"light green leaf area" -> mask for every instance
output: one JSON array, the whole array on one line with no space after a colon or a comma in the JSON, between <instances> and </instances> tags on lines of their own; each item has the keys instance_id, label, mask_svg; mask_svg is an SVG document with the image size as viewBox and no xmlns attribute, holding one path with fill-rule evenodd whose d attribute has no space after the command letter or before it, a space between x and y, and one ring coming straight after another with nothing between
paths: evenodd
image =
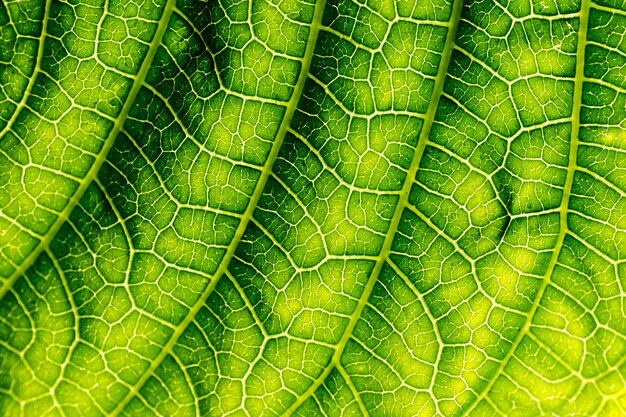
<instances>
[{"instance_id":1,"label":"light green leaf area","mask_svg":"<svg viewBox=\"0 0 626 417\"><path fill-rule=\"evenodd\" d=\"M616 417L626 415L626 2L609 0L3 0L0 11L0 416L66 416L398 417L407 416Z\"/></svg>"}]
</instances>

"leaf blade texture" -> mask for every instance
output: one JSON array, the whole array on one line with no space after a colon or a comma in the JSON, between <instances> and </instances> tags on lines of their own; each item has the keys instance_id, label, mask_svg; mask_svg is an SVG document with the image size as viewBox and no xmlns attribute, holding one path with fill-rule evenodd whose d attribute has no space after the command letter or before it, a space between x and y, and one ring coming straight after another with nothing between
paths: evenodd
<instances>
[{"instance_id":1,"label":"leaf blade texture","mask_svg":"<svg viewBox=\"0 0 626 417\"><path fill-rule=\"evenodd\" d=\"M618 416L626 413L625 171L624 154L626 6L616 1L527 2L467 1L207 1L5 1L0 8L0 227L0 409L1 415L103 416Z\"/></svg>"}]
</instances>

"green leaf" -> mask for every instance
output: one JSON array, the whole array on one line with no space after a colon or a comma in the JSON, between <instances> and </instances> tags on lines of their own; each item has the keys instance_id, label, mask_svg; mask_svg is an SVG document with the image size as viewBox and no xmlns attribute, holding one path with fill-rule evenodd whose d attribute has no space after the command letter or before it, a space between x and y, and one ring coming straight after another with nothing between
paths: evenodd
<instances>
[{"instance_id":1,"label":"green leaf","mask_svg":"<svg viewBox=\"0 0 626 417\"><path fill-rule=\"evenodd\" d=\"M615 0L388 0L4 0L0 6L0 416L472 416L626 416L626 3Z\"/></svg>"}]
</instances>

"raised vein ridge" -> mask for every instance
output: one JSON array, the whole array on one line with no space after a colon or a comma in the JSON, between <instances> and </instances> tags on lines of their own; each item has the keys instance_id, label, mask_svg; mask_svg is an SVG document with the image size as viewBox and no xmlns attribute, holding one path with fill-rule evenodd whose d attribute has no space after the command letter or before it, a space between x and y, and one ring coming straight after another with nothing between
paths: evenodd
<instances>
[{"instance_id":1,"label":"raised vein ridge","mask_svg":"<svg viewBox=\"0 0 626 417\"><path fill-rule=\"evenodd\" d=\"M109 415L116 416L121 413L149 379L161 363L171 351L184 331L195 317L217 285L221 277L226 273L228 266L245 231L272 171L273 166L289 128L307 79L315 48L327 0L316 0L315 11L311 25L306 50L301 62L301 71L290 100L287 104L286 111L275 139L252 196L238 226L234 236L212 280L202 293L185 318L176 328L172 336L157 357L152 361L151 365L124 398Z\"/></svg>"},{"instance_id":2,"label":"raised vein ridge","mask_svg":"<svg viewBox=\"0 0 626 417\"><path fill-rule=\"evenodd\" d=\"M282 415L287 416L293 414L303 402L309 398L325 380L333 369L338 367L340 359L373 289L382 268L390 253L392 243L400 222L403 211L407 204L411 188L422 158L435 117L439 101L443 91L444 84L456 37L456 33L463 6L463 0L455 0L450 19L447 25L448 31L435 83L416 149L396 207L384 242L381 251L377 257L375 265L371 273L363 293L354 312L350 317L350 321L333 355L329 364L324 371L306 391ZM364 408L356 395L359 407Z\"/></svg>"},{"instance_id":3,"label":"raised vein ridge","mask_svg":"<svg viewBox=\"0 0 626 417\"><path fill-rule=\"evenodd\" d=\"M126 100L100 152L75 192L50 228L45 237L39 242L37 246L26 258L20 266L5 282L0 289L0 299L4 298L4 296L17 280L21 276L28 270L42 252L46 250L62 226L68 218L86 190L99 171L123 126L147 75L166 30L175 4L175 0L168 0L145 58L138 73L133 78L133 84ZM39 68L41 55L43 50L43 34L47 27L50 4L50 0L46 6L42 36L36 70ZM30 82L27 91L32 87ZM34 72L32 80L36 79Z\"/></svg>"},{"instance_id":4,"label":"raised vein ridge","mask_svg":"<svg viewBox=\"0 0 626 417\"><path fill-rule=\"evenodd\" d=\"M570 146L566 180L563 191L563 195L559 209L559 235L546 272L544 278L523 326L518 333L509 350L499 365L488 384L463 415L470 415L477 405L486 397L529 329L533 318L538 308L543 295L549 283L557 262L561 246L568 231L567 218L569 203L577 161L577 154L579 142L580 126L580 116L584 77L585 46L588 28L591 0L582 0L579 16L580 21L579 26L576 60L576 71L574 80L575 86L574 91L572 117L572 134Z\"/></svg>"}]
</instances>

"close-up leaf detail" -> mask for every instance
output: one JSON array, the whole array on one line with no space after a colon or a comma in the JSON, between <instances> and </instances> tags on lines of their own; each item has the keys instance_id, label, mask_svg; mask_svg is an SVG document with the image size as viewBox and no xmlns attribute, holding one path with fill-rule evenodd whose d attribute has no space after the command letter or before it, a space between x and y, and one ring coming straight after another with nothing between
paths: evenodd
<instances>
[{"instance_id":1,"label":"close-up leaf detail","mask_svg":"<svg viewBox=\"0 0 626 417\"><path fill-rule=\"evenodd\" d=\"M2 0L0 7L0 415L9 417L184 416L278 417L432 417L626 417L626 2L615 0Z\"/></svg>"}]
</instances>

